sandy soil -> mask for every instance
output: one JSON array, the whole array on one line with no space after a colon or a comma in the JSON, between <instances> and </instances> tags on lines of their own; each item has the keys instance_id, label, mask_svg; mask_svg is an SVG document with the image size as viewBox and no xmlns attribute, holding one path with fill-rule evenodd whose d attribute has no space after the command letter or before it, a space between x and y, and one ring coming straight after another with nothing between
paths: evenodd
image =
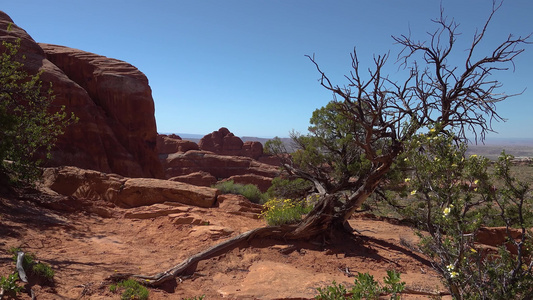
<instances>
[{"instance_id":1,"label":"sandy soil","mask_svg":"<svg viewBox=\"0 0 533 300\"><path fill-rule=\"evenodd\" d=\"M239 214L218 208L205 209L183 206L168 206L174 214L148 218L146 213L164 211L165 207L157 206L138 209L145 213L143 219L126 217L127 210L101 205L94 206L89 210L67 212L43 208L30 201L9 199L3 196L0 201L0 275L11 273L14 265L8 252L11 247L19 247L36 255L38 259L50 264L55 271L55 285L32 286L38 299L120 299L120 295L111 293L105 278L114 273L130 273L151 275L165 270L177 264L187 257L235 235L267 224L251 214ZM416 237L410 228L368 216L357 216L349 222L362 234L331 245L303 241L298 243L261 239L242 244L222 255L200 262L193 274L178 279L159 289L150 289L150 299L177 299L205 295L205 299L312 299L317 293L316 288L325 286L334 281L348 285L353 284L353 273L368 272L380 281L389 269L399 271L408 288L402 299L428 299L433 294L444 291L438 276L424 257L410 249L409 245L416 243ZM196 225L188 224L184 216L197 220ZM31 299L25 293L20 299ZM184 212L175 215L176 209Z\"/></svg>"}]
</instances>

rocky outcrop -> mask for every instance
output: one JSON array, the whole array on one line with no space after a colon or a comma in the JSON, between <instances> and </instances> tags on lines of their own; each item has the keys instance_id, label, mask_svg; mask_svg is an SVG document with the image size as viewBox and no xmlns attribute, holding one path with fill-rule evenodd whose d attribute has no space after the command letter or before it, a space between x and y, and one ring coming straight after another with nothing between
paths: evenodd
<instances>
[{"instance_id":1,"label":"rocky outcrop","mask_svg":"<svg viewBox=\"0 0 533 300\"><path fill-rule=\"evenodd\" d=\"M152 178L129 178L114 174L107 174L91 170L80 169L75 167L60 167L58 168L46 168L43 174L43 187L51 190L65 196L70 196L82 199L103 200L111 202L122 207L136 207L168 202L176 202L184 204L202 207L212 207L218 194L217 190L212 188L196 186L184 183Z\"/></svg>"},{"instance_id":2,"label":"rocky outcrop","mask_svg":"<svg viewBox=\"0 0 533 300\"><path fill-rule=\"evenodd\" d=\"M222 126L219 130L205 136L199 141L198 145L200 150L213 152L220 155L241 156L249 157L257 160L261 156L263 155L263 148L261 142L248 142L244 143L239 137L237 137L226 128Z\"/></svg>"},{"instance_id":3,"label":"rocky outcrop","mask_svg":"<svg viewBox=\"0 0 533 300\"><path fill-rule=\"evenodd\" d=\"M79 118L79 122L66 128L65 133L58 140L52 152L52 159L48 162L49 166L69 165L132 177L165 177L156 153L156 129L153 100L146 76L137 69L128 63L79 50L56 45L38 44L22 29L14 24L6 13L0 12L0 40L11 42L21 39L20 56L24 55L24 68L32 74L42 71L41 79L46 87L51 83L55 96L53 107L65 106L68 113L72 112Z\"/></svg>"},{"instance_id":4,"label":"rocky outcrop","mask_svg":"<svg viewBox=\"0 0 533 300\"><path fill-rule=\"evenodd\" d=\"M159 155L163 155L181 152L182 153L186 152L190 150L199 150L199 146L194 142L186 140L182 140L179 136L175 135L157 135L157 147Z\"/></svg>"},{"instance_id":5,"label":"rocky outcrop","mask_svg":"<svg viewBox=\"0 0 533 300\"><path fill-rule=\"evenodd\" d=\"M249 157L235 156L228 156L220 155L205 151L196 151L192 150L184 153L176 153L168 155L164 160L165 172L167 177L173 177L186 175L191 173L203 171L209 173L218 179L222 179L237 175L253 174L261 176L273 178L277 176L279 172L278 168L274 166L261 163Z\"/></svg>"}]
</instances>

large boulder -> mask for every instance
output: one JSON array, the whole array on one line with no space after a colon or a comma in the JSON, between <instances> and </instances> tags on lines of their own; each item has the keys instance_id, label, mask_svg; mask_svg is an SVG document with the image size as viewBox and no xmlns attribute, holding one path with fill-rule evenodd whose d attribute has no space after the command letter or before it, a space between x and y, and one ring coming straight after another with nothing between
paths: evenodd
<instances>
[{"instance_id":1,"label":"large boulder","mask_svg":"<svg viewBox=\"0 0 533 300\"><path fill-rule=\"evenodd\" d=\"M184 183L152 178L129 178L114 174L108 174L92 170L87 170L69 166L66 167L46 168L43 173L43 181L42 185L44 189L49 189L61 195L70 196L81 199L102 200L108 201L122 207L136 207L168 202L175 202L202 207L212 207L216 200L218 194L218 190L212 188L196 186Z\"/></svg>"},{"instance_id":2,"label":"large boulder","mask_svg":"<svg viewBox=\"0 0 533 300\"><path fill-rule=\"evenodd\" d=\"M73 112L79 119L78 123L68 126L52 151L52 159L48 162L49 166L69 165L132 177L165 177L156 152L156 137L157 133L154 114L154 105L149 85L145 75L128 63L87 52L66 47L46 44L37 44L26 31L14 24L12 19L6 14L0 11L0 40L11 42L21 39L20 56L25 55L23 62L25 70L32 74L42 72L41 78L46 88L48 82L52 85L55 97L53 107L65 106L67 113Z\"/></svg>"},{"instance_id":3,"label":"large boulder","mask_svg":"<svg viewBox=\"0 0 533 300\"><path fill-rule=\"evenodd\" d=\"M117 195L115 203L128 207L135 207L167 202L178 202L184 204L208 208L213 206L217 196L218 191L212 188L196 186L180 182L149 178L131 178L125 182L121 191Z\"/></svg>"}]
</instances>

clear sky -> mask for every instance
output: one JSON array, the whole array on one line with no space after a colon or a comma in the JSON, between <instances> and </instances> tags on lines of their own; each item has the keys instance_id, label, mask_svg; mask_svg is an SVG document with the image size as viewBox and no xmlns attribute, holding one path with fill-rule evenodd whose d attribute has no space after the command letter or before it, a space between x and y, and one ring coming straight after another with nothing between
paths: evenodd
<instances>
[{"instance_id":1,"label":"clear sky","mask_svg":"<svg viewBox=\"0 0 533 300\"><path fill-rule=\"evenodd\" d=\"M63 45L126 61L137 67L148 77L155 101L157 125L159 133L185 133L206 134L225 126L238 136L285 137L292 129L306 133L311 113L331 100L331 94L319 86L317 70L305 56L314 54L322 69L338 84L344 84L343 76L351 70L350 52L356 47L362 64L370 66L373 54L382 54L391 51L388 71L393 79L402 80L407 74L393 65L396 55L402 49L393 42L391 35L407 34L410 29L414 38L426 40L425 32L435 28L430 19L438 17L441 0L343 0L339 1L313 0L98 0L85 1L61 0L34 1L20 0L1 0L0 8L38 42ZM523 94L498 105L498 110L509 122L493 124L498 137L533 138L533 44L516 59L516 69L494 74L504 85L502 90L510 94L526 90ZM483 50L487 51L510 34L525 36L533 31L533 0L507 0L494 18ZM466 44L457 48L454 60L462 58L475 30L481 27L490 12L492 0L442 0L446 14L460 23L461 40Z\"/></svg>"}]
</instances>

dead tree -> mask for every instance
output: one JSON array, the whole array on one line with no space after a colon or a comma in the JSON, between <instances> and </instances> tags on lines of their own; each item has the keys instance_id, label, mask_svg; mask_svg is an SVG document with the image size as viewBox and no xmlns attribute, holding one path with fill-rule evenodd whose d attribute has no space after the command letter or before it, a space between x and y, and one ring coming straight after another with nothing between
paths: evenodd
<instances>
[{"instance_id":1,"label":"dead tree","mask_svg":"<svg viewBox=\"0 0 533 300\"><path fill-rule=\"evenodd\" d=\"M530 36L516 38L511 35L503 42L490 51L483 51L479 46L486 34L488 25L501 4L493 3L492 11L482 29L475 34L462 66L448 66L448 59L456 44L458 26L453 20L448 22L441 8L440 17L432 21L437 25L437 29L429 34L429 42L417 42L409 36L392 37L403 49L398 56L397 62L408 72L407 79L395 82L382 72L390 56L386 54L373 57L373 68L362 70L355 48L351 56L352 71L346 78L349 84L342 86L333 84L318 64L314 56L308 56L320 75L320 84L334 95L335 112L353 124L350 145L362 153L370 166L353 182L337 182L322 171L319 178L317 174L301 168L288 160L284 165L289 172L312 181L323 196L310 213L298 224L260 228L240 235L189 258L167 271L151 276L126 274L152 285L159 285L167 280L174 278L199 261L213 256L245 240L258 237L282 238L288 240L319 238L324 239L346 232L347 221L382 182L396 160L405 150L406 142L423 129L432 126L439 131L453 131L460 139L467 139L466 132L472 132L477 140L483 140L486 133L492 131L492 122L504 120L496 111L495 104L512 96L504 93L498 93L501 83L491 77L497 71L506 70L513 65L514 58L525 50L521 47L529 43ZM341 186L345 191L342 197L337 192ZM483 59L473 60L484 54Z\"/></svg>"}]
</instances>

